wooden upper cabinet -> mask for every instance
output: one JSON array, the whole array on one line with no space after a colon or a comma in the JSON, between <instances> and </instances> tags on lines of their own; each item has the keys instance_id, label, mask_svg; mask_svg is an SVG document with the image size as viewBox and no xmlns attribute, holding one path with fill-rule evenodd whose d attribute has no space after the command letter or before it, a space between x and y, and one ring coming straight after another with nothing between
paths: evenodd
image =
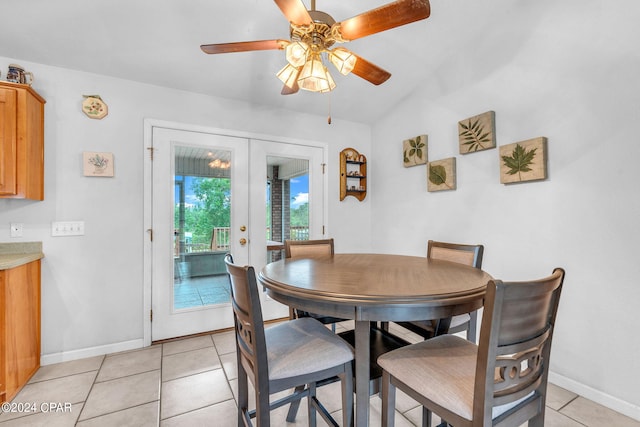
<instances>
[{"instance_id":1,"label":"wooden upper cabinet","mask_svg":"<svg viewBox=\"0 0 640 427\"><path fill-rule=\"evenodd\" d=\"M44 108L45 100L28 85L0 81L0 198L23 198L37 200L44 200Z\"/></svg>"}]
</instances>

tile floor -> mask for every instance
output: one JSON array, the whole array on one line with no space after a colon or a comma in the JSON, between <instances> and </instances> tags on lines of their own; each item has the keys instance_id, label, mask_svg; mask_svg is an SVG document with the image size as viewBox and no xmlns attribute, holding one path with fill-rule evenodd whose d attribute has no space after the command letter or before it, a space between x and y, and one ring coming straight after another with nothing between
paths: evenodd
<instances>
[{"instance_id":1,"label":"tile floor","mask_svg":"<svg viewBox=\"0 0 640 427\"><path fill-rule=\"evenodd\" d=\"M12 402L23 411L0 414L0 427L29 426L63 427L126 426L138 427L153 426L169 427L182 426L205 426L224 427L237 425L235 392L237 383L234 336L231 331L154 345L140 350L106 355L42 367ZM551 384L550 383L545 426L551 427L601 426L640 427L640 423ZM396 426L407 427L420 425L421 408L410 398L398 391L396 410ZM319 397L331 412L340 412L340 397L339 384L335 383L318 389ZM306 411L301 410L295 423L285 423L287 406L272 412L272 426L307 426ZM380 425L380 398L374 395L371 399L370 426ZM415 337L398 327L394 332L405 334L406 339L415 341ZM325 426L323 420L319 417L318 426Z\"/></svg>"}]
</instances>

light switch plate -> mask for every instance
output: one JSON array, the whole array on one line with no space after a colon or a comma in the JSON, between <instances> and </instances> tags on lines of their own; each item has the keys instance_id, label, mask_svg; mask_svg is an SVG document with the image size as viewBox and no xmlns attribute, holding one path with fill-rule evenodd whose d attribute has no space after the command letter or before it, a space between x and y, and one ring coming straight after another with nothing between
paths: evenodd
<instances>
[{"instance_id":1,"label":"light switch plate","mask_svg":"<svg viewBox=\"0 0 640 427\"><path fill-rule=\"evenodd\" d=\"M85 225L84 221L61 221L59 222L52 222L51 235L55 237L58 236L77 236L85 234Z\"/></svg>"}]
</instances>

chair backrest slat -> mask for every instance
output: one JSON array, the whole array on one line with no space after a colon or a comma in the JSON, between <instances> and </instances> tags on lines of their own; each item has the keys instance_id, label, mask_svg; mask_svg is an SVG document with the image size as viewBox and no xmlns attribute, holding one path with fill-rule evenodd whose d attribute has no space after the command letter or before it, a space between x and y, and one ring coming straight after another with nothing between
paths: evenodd
<instances>
[{"instance_id":1,"label":"chair backrest slat","mask_svg":"<svg viewBox=\"0 0 640 427\"><path fill-rule=\"evenodd\" d=\"M441 242L430 240L429 239L427 247L427 258L445 260L471 266L477 268L481 268L483 255L483 245L472 245Z\"/></svg>"},{"instance_id":2,"label":"chair backrest slat","mask_svg":"<svg viewBox=\"0 0 640 427\"><path fill-rule=\"evenodd\" d=\"M254 268L250 266L238 266L234 264L231 255L227 254L225 258L226 267L230 277L231 289L231 294L237 345L240 353L238 362L244 366L250 376L254 378L257 387L259 383L264 387L268 387L268 370L261 371L258 366L268 366L262 313Z\"/></svg>"},{"instance_id":3,"label":"chair backrest slat","mask_svg":"<svg viewBox=\"0 0 640 427\"><path fill-rule=\"evenodd\" d=\"M493 407L514 402L526 396L532 392L540 394L547 392L540 385L546 385L548 375L550 350L556 314L565 273L563 269L556 268L551 276L540 280L525 282L504 282L497 280L488 283L479 343L475 385L474 418L479 418L490 424Z\"/></svg>"},{"instance_id":4,"label":"chair backrest slat","mask_svg":"<svg viewBox=\"0 0 640 427\"><path fill-rule=\"evenodd\" d=\"M328 239L310 240L285 240L285 258L304 258L318 256L330 256L334 254L334 242L332 238Z\"/></svg>"}]
</instances>

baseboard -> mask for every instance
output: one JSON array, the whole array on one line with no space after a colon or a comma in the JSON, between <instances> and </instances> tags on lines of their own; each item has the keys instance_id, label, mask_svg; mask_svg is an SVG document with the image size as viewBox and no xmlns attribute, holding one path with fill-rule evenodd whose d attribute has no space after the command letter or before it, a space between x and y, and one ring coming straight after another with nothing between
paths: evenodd
<instances>
[{"instance_id":1,"label":"baseboard","mask_svg":"<svg viewBox=\"0 0 640 427\"><path fill-rule=\"evenodd\" d=\"M585 385L576 381L550 371L548 381L560 387L570 391L599 404L631 418L640 422L640 406L635 405Z\"/></svg>"},{"instance_id":2,"label":"baseboard","mask_svg":"<svg viewBox=\"0 0 640 427\"><path fill-rule=\"evenodd\" d=\"M143 348L144 346L143 339L137 339L128 341L81 349L49 354L45 354L41 355L41 366L91 357L113 353Z\"/></svg>"}]
</instances>

